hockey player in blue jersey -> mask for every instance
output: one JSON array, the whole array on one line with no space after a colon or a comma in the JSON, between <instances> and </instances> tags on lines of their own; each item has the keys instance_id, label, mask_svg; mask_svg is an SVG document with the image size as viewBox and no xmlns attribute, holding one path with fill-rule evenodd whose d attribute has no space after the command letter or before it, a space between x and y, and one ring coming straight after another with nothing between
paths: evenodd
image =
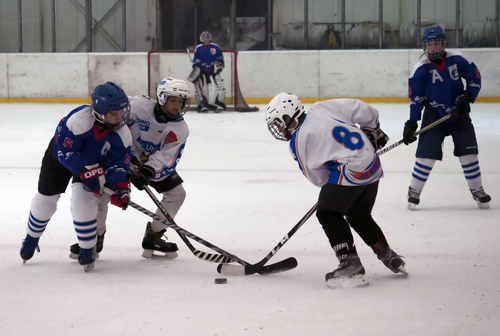
<instances>
[{"instance_id":1,"label":"hockey player in blue jersey","mask_svg":"<svg viewBox=\"0 0 500 336\"><path fill-rule=\"evenodd\" d=\"M61 194L65 192L70 180L72 179L71 211L75 229L81 249L77 259L86 272L94 268L96 239L96 219L101 191L104 185L117 192L111 202L126 210L130 196L130 184L126 176L130 163L132 139L128 128L123 126L127 124L130 108L129 99L121 87L110 81L95 88L91 97L91 105L83 105L75 109L60 121L44 155L38 182L38 191L32 201L27 227L27 234L20 251L21 258L25 262L33 257L35 250L39 251L38 242L55 211Z\"/></svg>"},{"instance_id":2,"label":"hockey player in blue jersey","mask_svg":"<svg viewBox=\"0 0 500 336\"><path fill-rule=\"evenodd\" d=\"M475 131L470 118L470 104L474 102L481 88L481 75L476 65L457 52L445 51L446 39L445 33L440 26L426 28L422 38L423 49L426 58L418 62L412 69L409 80L410 118L404 125L403 140L406 145L416 140L413 135L417 128L417 122L422 118L421 128L451 113L448 120L428 130L420 135L416 153L416 158L408 193L408 207L411 211L419 204L422 191L436 160L443 160L442 145L445 137L451 135L454 143L454 155L458 157L470 191L479 208L485 209L489 208L490 196L486 194L483 188L478 158L478 149ZM462 77L466 83L465 91L462 81Z\"/></svg>"},{"instance_id":3,"label":"hockey player in blue jersey","mask_svg":"<svg viewBox=\"0 0 500 336\"><path fill-rule=\"evenodd\" d=\"M380 128L378 110L357 99L334 99L316 102L306 114L299 98L291 93L279 93L269 104L266 111L266 121L270 132L276 139L290 142L290 152L304 175L310 182L321 188L317 208L317 217L340 263L338 268L325 276L328 287L333 288L349 285L357 287L369 284L364 278L365 270L357 253L350 227L355 230L367 245L371 247L381 261L394 273L405 273L404 262L390 247L381 229L371 216L377 193L379 180L384 174L376 151L387 144L388 138Z\"/></svg>"},{"instance_id":4,"label":"hockey player in blue jersey","mask_svg":"<svg viewBox=\"0 0 500 336\"><path fill-rule=\"evenodd\" d=\"M217 44L211 43L211 34L207 31L200 33L200 41L203 43L196 46L192 63L192 71L188 78L194 85L198 112L206 112L210 111L219 112L226 109L225 100L225 90L221 76L221 73L225 65L223 54L220 48Z\"/></svg>"},{"instance_id":5,"label":"hockey player in blue jersey","mask_svg":"<svg viewBox=\"0 0 500 336\"><path fill-rule=\"evenodd\" d=\"M130 103L130 120L128 124L132 137L132 151L131 167L135 172L130 175L131 182L140 190L144 190L143 185L149 185L162 195L161 203L173 219L177 214L186 197L186 192L182 185L183 181L176 169L177 165L180 160L189 134L189 130L183 116L189 107L189 90L187 84L183 80L167 77L160 82L157 89L157 101L145 96L129 97ZM177 258L177 244L164 240L164 234L167 227L158 220L147 223L142 245L144 250L143 257L150 258L154 255L163 255L168 258ZM97 218L97 226L98 238L97 253L103 249L103 240L106 229L106 220L108 209L109 196L102 195ZM73 244L70 248L70 258L77 258L81 249L78 244ZM166 218L161 211L157 209L156 214L161 217Z\"/></svg>"}]
</instances>

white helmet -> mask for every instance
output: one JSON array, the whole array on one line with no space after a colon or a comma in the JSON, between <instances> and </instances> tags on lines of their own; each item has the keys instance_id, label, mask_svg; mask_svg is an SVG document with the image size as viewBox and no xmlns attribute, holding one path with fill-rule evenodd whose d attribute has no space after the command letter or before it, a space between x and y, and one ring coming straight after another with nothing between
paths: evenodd
<instances>
[{"instance_id":1,"label":"white helmet","mask_svg":"<svg viewBox=\"0 0 500 336\"><path fill-rule=\"evenodd\" d=\"M210 43L212 39L212 38L211 34L207 31L203 31L200 35L200 41L206 45L208 46Z\"/></svg>"},{"instance_id":2,"label":"white helmet","mask_svg":"<svg viewBox=\"0 0 500 336\"><path fill-rule=\"evenodd\" d=\"M305 113L304 108L299 98L295 94L282 92L275 96L269 104L266 110L266 123L271 134L278 140L288 141L291 139L291 135L300 125L300 119ZM292 129L290 126L294 120L296 122Z\"/></svg>"},{"instance_id":3,"label":"white helmet","mask_svg":"<svg viewBox=\"0 0 500 336\"><path fill-rule=\"evenodd\" d=\"M157 88L157 93L158 103L161 107L165 104L169 96L180 97L184 99L183 104L181 108L180 114L177 118L181 116L186 112L190 105L189 98L190 91L185 81L168 77L162 80L159 84Z\"/></svg>"}]
</instances>

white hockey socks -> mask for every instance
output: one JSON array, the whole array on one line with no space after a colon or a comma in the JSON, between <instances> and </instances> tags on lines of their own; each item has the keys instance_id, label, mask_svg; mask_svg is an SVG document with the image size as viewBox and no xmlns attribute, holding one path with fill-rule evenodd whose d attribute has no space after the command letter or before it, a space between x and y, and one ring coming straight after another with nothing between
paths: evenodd
<instances>
[{"instance_id":1,"label":"white hockey socks","mask_svg":"<svg viewBox=\"0 0 500 336\"><path fill-rule=\"evenodd\" d=\"M99 203L99 198L93 193L85 191L82 183L74 183L72 186L71 209L74 225L78 240L78 243L81 248L88 249L93 248L97 242L97 215Z\"/></svg>"},{"instance_id":2,"label":"white hockey socks","mask_svg":"<svg viewBox=\"0 0 500 336\"><path fill-rule=\"evenodd\" d=\"M478 159L478 155L474 154L469 155L461 156L459 158L469 189L474 190L478 189L482 187L482 181L480 169Z\"/></svg>"},{"instance_id":3,"label":"white hockey socks","mask_svg":"<svg viewBox=\"0 0 500 336\"><path fill-rule=\"evenodd\" d=\"M423 189L433 167L436 161L436 160L431 159L417 158L413 169L411 182L410 183L410 187L416 191L421 192Z\"/></svg>"},{"instance_id":4,"label":"white hockey socks","mask_svg":"<svg viewBox=\"0 0 500 336\"><path fill-rule=\"evenodd\" d=\"M47 225L51 218L57 210L57 203L60 197L60 194L49 196L44 195L37 193L34 197L32 201L30 210L30 214L27 225L27 232L31 237L36 238L41 237Z\"/></svg>"}]
</instances>

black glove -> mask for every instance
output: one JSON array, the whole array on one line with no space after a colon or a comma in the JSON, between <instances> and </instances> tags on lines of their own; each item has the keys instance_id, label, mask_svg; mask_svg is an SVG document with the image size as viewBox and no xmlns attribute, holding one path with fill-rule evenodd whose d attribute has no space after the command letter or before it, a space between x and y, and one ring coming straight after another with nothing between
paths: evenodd
<instances>
[{"instance_id":1,"label":"black glove","mask_svg":"<svg viewBox=\"0 0 500 336\"><path fill-rule=\"evenodd\" d=\"M464 91L462 94L457 97L455 102L456 108L457 109L450 114L455 115L456 115L460 118L466 115L471 112L470 105L470 104L472 100L472 95L469 91Z\"/></svg>"},{"instance_id":2,"label":"black glove","mask_svg":"<svg viewBox=\"0 0 500 336\"><path fill-rule=\"evenodd\" d=\"M369 130L365 129L362 131L366 134L370 141L375 151L377 151L382 148L386 145L389 139L389 137L380 129L380 125L379 125L373 130Z\"/></svg>"},{"instance_id":3,"label":"black glove","mask_svg":"<svg viewBox=\"0 0 500 336\"><path fill-rule=\"evenodd\" d=\"M416 131L418 126L416 121L408 120L407 120L404 126L403 135L403 141L405 145L408 145L413 142L417 140L416 136L414 136L415 131Z\"/></svg>"},{"instance_id":4,"label":"black glove","mask_svg":"<svg viewBox=\"0 0 500 336\"><path fill-rule=\"evenodd\" d=\"M137 174L127 174L127 176L130 180L133 185L139 190L144 190L144 185L148 185L151 179L152 178L153 178L155 174L155 170L151 167L146 165L144 165Z\"/></svg>"},{"instance_id":5,"label":"black glove","mask_svg":"<svg viewBox=\"0 0 500 336\"><path fill-rule=\"evenodd\" d=\"M117 185L117 193L111 197L111 203L123 209L124 211L128 207L130 199L130 183L126 182L118 182Z\"/></svg>"}]
</instances>

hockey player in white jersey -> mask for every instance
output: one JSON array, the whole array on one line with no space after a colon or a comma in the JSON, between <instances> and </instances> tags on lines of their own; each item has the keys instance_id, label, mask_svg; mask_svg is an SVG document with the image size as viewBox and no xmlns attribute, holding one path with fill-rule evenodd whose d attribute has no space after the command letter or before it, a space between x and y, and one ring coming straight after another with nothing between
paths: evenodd
<instances>
[{"instance_id":1,"label":"hockey player in white jersey","mask_svg":"<svg viewBox=\"0 0 500 336\"><path fill-rule=\"evenodd\" d=\"M149 185L163 195L161 203L173 219L175 217L186 197L186 192L182 185L183 181L177 172L176 167L181 157L189 132L188 127L183 117L189 106L189 90L186 83L182 80L166 77L159 83L157 90L157 102L146 96L129 97L131 109L129 127L133 138L131 168L135 172L129 175L130 181L140 190L144 190L143 185ZM175 243L166 241L163 237L167 227L156 219L146 224L146 229L142 244L144 250L143 257L151 258L155 251L169 258L176 258L178 248ZM97 228L99 236L103 238L106 227L107 206L109 199L107 195L102 195L97 220ZM70 247L71 252L70 257L74 258L78 255L79 249L78 243ZM165 218L159 209L155 212L160 217ZM103 249L102 240L97 252Z\"/></svg>"},{"instance_id":2,"label":"hockey player in white jersey","mask_svg":"<svg viewBox=\"0 0 500 336\"><path fill-rule=\"evenodd\" d=\"M367 245L371 247L381 261L394 273L406 273L404 267L405 263L390 247L381 229L373 219L371 214L376 198L379 180L384 174L376 151L387 144L388 138L380 128L378 111L364 102L354 99L336 99L316 102L306 114L299 98L291 93L279 93L269 104L266 111L266 121L270 132L276 139L290 142L290 151L305 177L312 183L321 188L318 202L317 217L340 263L337 269L325 275L328 287L334 288L343 286L346 282L353 286L360 287L369 284L364 277L365 270L357 253L350 227L355 230Z\"/></svg>"},{"instance_id":3,"label":"hockey player in white jersey","mask_svg":"<svg viewBox=\"0 0 500 336\"><path fill-rule=\"evenodd\" d=\"M226 109L225 100L225 90L221 73L225 66L223 54L220 48L217 44L211 42L212 38L208 31L205 31L200 34L200 41L203 43L196 46L192 63L192 71L187 80L193 82L195 90L195 96L197 103L197 108L198 112L208 112L210 111L219 112Z\"/></svg>"}]
</instances>

